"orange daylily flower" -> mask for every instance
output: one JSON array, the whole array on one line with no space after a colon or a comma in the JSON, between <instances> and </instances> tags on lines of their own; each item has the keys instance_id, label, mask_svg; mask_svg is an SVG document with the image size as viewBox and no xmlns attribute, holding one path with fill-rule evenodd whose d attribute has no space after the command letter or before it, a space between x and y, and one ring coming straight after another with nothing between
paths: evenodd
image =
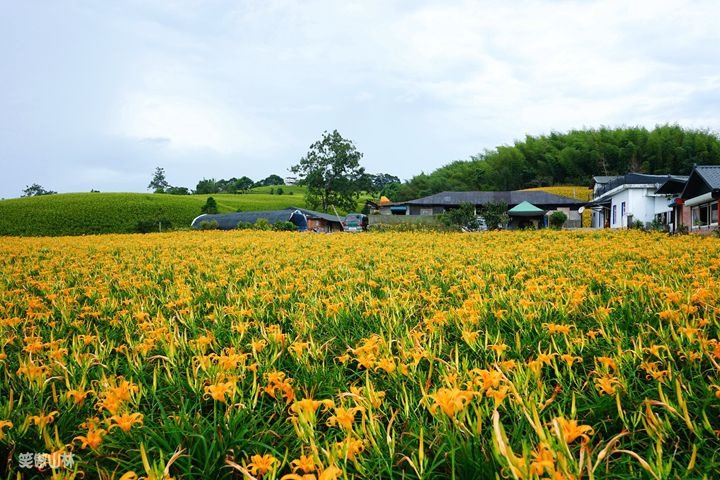
<instances>
[{"instance_id":1,"label":"orange daylily flower","mask_svg":"<svg viewBox=\"0 0 720 480\"><path fill-rule=\"evenodd\" d=\"M275 466L279 463L277 459L270 454L261 455L257 454L250 458L251 462L247 466L248 471L252 474L261 476L265 475L274 469Z\"/></svg>"},{"instance_id":2,"label":"orange daylily flower","mask_svg":"<svg viewBox=\"0 0 720 480\"><path fill-rule=\"evenodd\" d=\"M442 409L443 412L450 417L454 417L458 413L464 410L468 402L472 399L475 394L474 392L464 391L457 388L441 388L435 393L428 396L434 400L434 404L430 406L431 413L435 414L438 408Z\"/></svg>"},{"instance_id":3,"label":"orange daylily flower","mask_svg":"<svg viewBox=\"0 0 720 480\"><path fill-rule=\"evenodd\" d=\"M585 425L578 425L577 420L568 420L562 417L556 417L555 421L558 432L565 442L569 444L573 442L578 438L580 438L585 442L589 440L589 434L591 435L593 431L592 427Z\"/></svg>"},{"instance_id":4,"label":"orange daylily flower","mask_svg":"<svg viewBox=\"0 0 720 480\"><path fill-rule=\"evenodd\" d=\"M113 415L110 419L110 425L107 431L112 431L112 429L117 427L125 432L129 432L132 427L135 423L142 425L143 423L143 414L139 413L135 413L131 414Z\"/></svg>"}]
</instances>

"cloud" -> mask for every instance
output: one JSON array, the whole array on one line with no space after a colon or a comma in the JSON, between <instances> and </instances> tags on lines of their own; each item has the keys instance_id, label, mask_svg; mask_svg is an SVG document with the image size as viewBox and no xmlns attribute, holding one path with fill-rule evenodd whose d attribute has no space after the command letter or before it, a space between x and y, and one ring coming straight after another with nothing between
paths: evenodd
<instances>
[{"instance_id":1,"label":"cloud","mask_svg":"<svg viewBox=\"0 0 720 480\"><path fill-rule=\"evenodd\" d=\"M271 143L267 134L253 122L243 118L239 113L211 101L200 101L184 97L174 97L150 94L131 94L122 101L122 106L118 112L118 133L144 142L149 138L163 139L161 143L169 148L181 150L207 149L224 154L241 152L249 153L270 148Z\"/></svg>"},{"instance_id":2,"label":"cloud","mask_svg":"<svg viewBox=\"0 0 720 480\"><path fill-rule=\"evenodd\" d=\"M47 5L16 1L0 21L0 54L6 59L0 97L0 161L12 163L14 171L0 181L0 195L14 195L20 183L33 183L43 172L56 171L54 190L119 188L143 191L147 181L133 180L136 170L150 173L156 165L164 166L175 183L191 186L202 177L283 174L325 130L338 129L365 153L363 161L369 171L387 171L405 178L524 136L572 128L681 122L688 126L720 130L716 112L720 97L720 32L715 25L720 9L716 1L519 0L514 2L374 0L342 2L323 0L173 1L145 2L135 0L123 3L76 2ZM85 170L93 172L95 185L80 186Z\"/></svg>"}]
</instances>

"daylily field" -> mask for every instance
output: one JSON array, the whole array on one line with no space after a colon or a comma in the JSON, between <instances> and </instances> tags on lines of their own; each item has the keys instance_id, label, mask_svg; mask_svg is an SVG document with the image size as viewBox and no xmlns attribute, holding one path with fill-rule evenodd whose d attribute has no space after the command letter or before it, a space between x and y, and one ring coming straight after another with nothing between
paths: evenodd
<instances>
[{"instance_id":1,"label":"daylily field","mask_svg":"<svg viewBox=\"0 0 720 480\"><path fill-rule=\"evenodd\" d=\"M270 479L413 478L714 478L720 471L720 243L717 239L636 232L556 232L309 234L247 231L47 238L1 238L0 243L0 478L116 479L253 478Z\"/></svg>"}]
</instances>

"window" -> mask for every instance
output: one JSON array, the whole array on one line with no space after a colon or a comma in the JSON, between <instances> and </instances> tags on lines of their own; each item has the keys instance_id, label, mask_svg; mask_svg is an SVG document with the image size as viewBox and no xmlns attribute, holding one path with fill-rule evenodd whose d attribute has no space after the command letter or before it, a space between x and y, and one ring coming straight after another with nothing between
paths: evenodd
<instances>
[{"instance_id":1,"label":"window","mask_svg":"<svg viewBox=\"0 0 720 480\"><path fill-rule=\"evenodd\" d=\"M718 202L717 202L710 204L710 214L709 223L713 225L717 225L718 223Z\"/></svg>"},{"instance_id":2,"label":"window","mask_svg":"<svg viewBox=\"0 0 720 480\"><path fill-rule=\"evenodd\" d=\"M622 202L621 205L621 218L625 216L626 212L626 202Z\"/></svg>"},{"instance_id":3,"label":"window","mask_svg":"<svg viewBox=\"0 0 720 480\"><path fill-rule=\"evenodd\" d=\"M692 207L692 228L697 228L708 225L708 217L709 207L708 203L703 205Z\"/></svg>"},{"instance_id":4,"label":"window","mask_svg":"<svg viewBox=\"0 0 720 480\"><path fill-rule=\"evenodd\" d=\"M612 207L612 224L615 225L616 223L616 215L617 207L618 206L614 205Z\"/></svg>"},{"instance_id":5,"label":"window","mask_svg":"<svg viewBox=\"0 0 720 480\"><path fill-rule=\"evenodd\" d=\"M420 215L425 216L429 215L433 215L433 209L431 208L422 208L420 211Z\"/></svg>"}]
</instances>

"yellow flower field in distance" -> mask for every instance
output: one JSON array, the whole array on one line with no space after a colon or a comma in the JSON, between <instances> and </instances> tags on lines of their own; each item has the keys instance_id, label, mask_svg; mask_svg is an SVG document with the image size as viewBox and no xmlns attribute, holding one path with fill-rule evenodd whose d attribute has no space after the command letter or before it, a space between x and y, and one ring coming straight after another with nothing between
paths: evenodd
<instances>
[{"instance_id":1,"label":"yellow flower field in distance","mask_svg":"<svg viewBox=\"0 0 720 480\"><path fill-rule=\"evenodd\" d=\"M718 338L720 244L716 238L665 235L635 231L544 231L528 232L315 234L245 231L45 238L2 238L0 250L0 478L204 479L477 478L713 478L720 469L720 342Z\"/></svg>"}]
</instances>

